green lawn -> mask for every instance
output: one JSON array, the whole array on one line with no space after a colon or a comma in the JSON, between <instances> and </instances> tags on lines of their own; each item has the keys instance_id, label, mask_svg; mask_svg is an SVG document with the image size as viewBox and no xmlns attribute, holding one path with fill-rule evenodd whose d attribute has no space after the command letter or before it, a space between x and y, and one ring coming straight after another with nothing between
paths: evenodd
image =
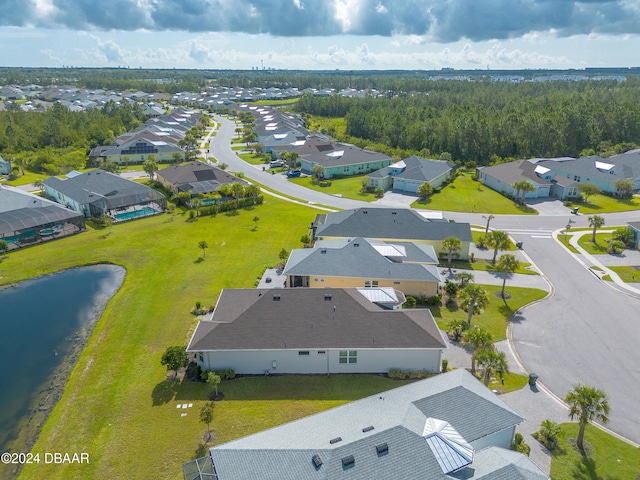
<instances>
[{"instance_id":1,"label":"green lawn","mask_svg":"<svg viewBox=\"0 0 640 480\"><path fill-rule=\"evenodd\" d=\"M581 214L598 214L605 213L620 212L640 209L640 198L634 196L632 199L624 200L617 199L606 195L591 195L588 202L575 202L568 207L571 209L576 206L580 207L578 212Z\"/></svg>"},{"instance_id":2,"label":"green lawn","mask_svg":"<svg viewBox=\"0 0 640 480\"><path fill-rule=\"evenodd\" d=\"M176 416L175 400L199 400L200 390L194 392L188 387L173 392L174 385L164 383L166 372L158 361L167 346L186 343L196 323L189 311L197 301L214 306L221 288L252 287L256 278L265 267L277 264L280 249L300 248L299 240L318 211L267 197L264 205L232 215L200 218L190 223L184 213L167 214L114 225L109 235L103 230L94 230L10 253L0 264L0 282L4 284L84 264L108 262L125 266L127 273L123 286L108 304L70 377L63 395L43 428L33 451L90 452L90 465L35 465L23 470L22 478L141 478L151 471L155 478L181 478L180 467L182 462L193 457L203 433L195 408L185 417ZM199 240L206 240L209 246L205 260L200 261ZM307 414L311 408L326 408L335 404L329 402L300 410L299 415ZM249 432L239 424L229 435L236 436ZM255 431L264 427L261 419L253 419ZM256 214L261 218L257 230L252 219Z\"/></svg>"},{"instance_id":3,"label":"green lawn","mask_svg":"<svg viewBox=\"0 0 640 480\"><path fill-rule=\"evenodd\" d=\"M511 200L478 182L468 174L461 174L451 183L424 201L417 200L410 205L414 208L424 208L436 210L498 214L538 214L535 210L530 207L517 205Z\"/></svg>"},{"instance_id":4,"label":"green lawn","mask_svg":"<svg viewBox=\"0 0 640 480\"><path fill-rule=\"evenodd\" d=\"M263 157L255 154L256 153L242 153L237 156L246 162L253 165L265 165L265 163Z\"/></svg>"},{"instance_id":5,"label":"green lawn","mask_svg":"<svg viewBox=\"0 0 640 480\"><path fill-rule=\"evenodd\" d=\"M519 287L510 287L508 281L505 292L511 295L510 299L503 300L499 296L502 286L483 285L489 296L489 305L483 313L473 316L472 323L486 328L492 335L495 342L506 339L506 331L509 320L515 311L532 302L543 298L548 294L544 290L530 289ZM446 330L446 325L453 320L467 320L467 312L460 308L444 306L438 307L429 307L440 329Z\"/></svg>"},{"instance_id":6,"label":"green lawn","mask_svg":"<svg viewBox=\"0 0 640 480\"><path fill-rule=\"evenodd\" d=\"M553 452L550 475L555 480L636 480L640 474L640 453L638 449L606 433L591 425L586 426L585 437L585 444L590 444L592 451L584 457L566 441L574 444L579 428L577 423L565 423L560 425L561 429L560 441L558 446Z\"/></svg>"},{"instance_id":7,"label":"green lawn","mask_svg":"<svg viewBox=\"0 0 640 480\"><path fill-rule=\"evenodd\" d=\"M37 180L44 180L50 176L46 174L35 173L25 169L25 175L19 175L17 179L12 181L1 181L0 183L12 186L18 186L23 185L30 184Z\"/></svg>"},{"instance_id":8,"label":"green lawn","mask_svg":"<svg viewBox=\"0 0 640 480\"><path fill-rule=\"evenodd\" d=\"M288 180L310 189L333 195L339 195L346 198L372 202L378 199L371 193L365 193L361 192L362 186L361 180L367 175L354 175L339 179L331 179L331 185L326 187L322 187L311 182L312 177L308 176L295 178Z\"/></svg>"},{"instance_id":9,"label":"green lawn","mask_svg":"<svg viewBox=\"0 0 640 480\"><path fill-rule=\"evenodd\" d=\"M628 283L640 283L640 266L613 266L608 268L616 273L620 277L623 282Z\"/></svg>"},{"instance_id":10,"label":"green lawn","mask_svg":"<svg viewBox=\"0 0 640 480\"><path fill-rule=\"evenodd\" d=\"M595 245L592 241L592 233L585 234L581 236L578 240L578 245L584 249L591 254L607 254L607 240L612 239L612 232L596 232L596 241Z\"/></svg>"},{"instance_id":11,"label":"green lawn","mask_svg":"<svg viewBox=\"0 0 640 480\"><path fill-rule=\"evenodd\" d=\"M477 259L472 263L465 261L451 261L452 268L469 270L484 271L495 271L495 268L490 259ZM532 265L527 262L520 262L520 267L513 273L531 275L538 275L538 272L528 269ZM446 258L441 259L441 266L446 268L447 264ZM497 258L498 260L503 253L499 252Z\"/></svg>"}]
</instances>

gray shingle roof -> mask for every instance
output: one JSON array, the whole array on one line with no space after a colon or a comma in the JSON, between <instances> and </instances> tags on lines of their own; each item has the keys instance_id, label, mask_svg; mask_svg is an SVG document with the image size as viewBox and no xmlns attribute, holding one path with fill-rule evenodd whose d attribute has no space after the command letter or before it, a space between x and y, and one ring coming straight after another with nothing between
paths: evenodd
<instances>
[{"instance_id":1,"label":"gray shingle roof","mask_svg":"<svg viewBox=\"0 0 640 480\"><path fill-rule=\"evenodd\" d=\"M63 180L56 177L48 177L43 183L56 191L61 193L82 205L89 204L96 202L106 201L108 208L114 208L164 199L163 195L148 187L103 170L97 169L86 173Z\"/></svg>"},{"instance_id":2,"label":"gray shingle roof","mask_svg":"<svg viewBox=\"0 0 640 480\"><path fill-rule=\"evenodd\" d=\"M190 190L194 193L206 193L216 191L222 184L238 183L247 184L247 182L219 168L204 163L199 161L195 161L180 165L175 165L167 167L156 172L156 175L162 178L180 190L185 192Z\"/></svg>"},{"instance_id":3,"label":"gray shingle roof","mask_svg":"<svg viewBox=\"0 0 640 480\"><path fill-rule=\"evenodd\" d=\"M292 251L283 273L287 275L317 275L337 277L402 280L411 280L429 282L441 282L438 270L433 264L437 263L435 252L428 256L424 251L414 247L411 251L414 255L414 261L418 261L419 252L423 252L422 262L428 262L433 265L425 265L417 263L407 263L391 260L378 251L375 247L387 248L393 245L356 237L340 248L331 248L331 242L325 242L313 249L297 249ZM399 246L406 252L404 245L412 245L405 243Z\"/></svg>"},{"instance_id":4,"label":"gray shingle roof","mask_svg":"<svg viewBox=\"0 0 640 480\"><path fill-rule=\"evenodd\" d=\"M402 160L406 168L400 173L393 176L395 178L425 182L429 182L455 168L455 164L446 161L427 159L416 156L412 156ZM385 177L389 175L389 171L396 163L368 175L370 177Z\"/></svg>"},{"instance_id":5,"label":"gray shingle roof","mask_svg":"<svg viewBox=\"0 0 640 480\"><path fill-rule=\"evenodd\" d=\"M475 415L464 412L464 421L472 424L467 430L480 432L480 438L501 431L508 421L510 428L521 422L522 418L464 369L451 372L381 393L262 432L211 448L210 453L220 480L269 479L287 480L312 479L362 479L383 478L443 480L453 478L444 474L429 446L422 436L427 418L434 417L431 411L421 412L413 406L417 403L427 406L430 396L444 396L451 390L468 402L462 401ZM464 478L492 478L490 472L499 471L508 465L515 465L513 472L533 472L537 469L525 456L514 452L503 453L503 449L488 448L478 452ZM456 404L452 406L442 419L454 425L460 421ZM311 460L317 454L323 464L316 468ZM376 446L387 444L387 451L378 453ZM353 456L353 463L345 466L342 459ZM527 480L538 480L545 477L523 476ZM329 443L336 437L342 438L339 442ZM374 429L362 431L370 425ZM407 421L412 416L417 420Z\"/></svg>"},{"instance_id":6,"label":"gray shingle roof","mask_svg":"<svg viewBox=\"0 0 640 480\"><path fill-rule=\"evenodd\" d=\"M426 240L439 241L451 236L456 237L464 242L472 242L470 224L427 220L413 209L402 209L374 208L366 207L318 215L314 224L316 228L315 237L363 237L383 240L388 239L395 239L409 241L422 241Z\"/></svg>"},{"instance_id":7,"label":"gray shingle roof","mask_svg":"<svg viewBox=\"0 0 640 480\"><path fill-rule=\"evenodd\" d=\"M211 321L200 321L188 347L188 351L278 349L292 349L365 348L369 349L396 348L441 349L447 346L428 309L388 310L370 302L356 289L333 289L292 288L288 289L226 289L222 291Z\"/></svg>"},{"instance_id":8,"label":"gray shingle roof","mask_svg":"<svg viewBox=\"0 0 640 480\"><path fill-rule=\"evenodd\" d=\"M375 162L387 160L391 160L390 157L381 153L362 149L352 145L344 144L337 144L329 154L326 152L304 155L304 160L325 167L325 168L358 164L370 162ZM342 152L341 155L337 155L338 152Z\"/></svg>"}]
</instances>

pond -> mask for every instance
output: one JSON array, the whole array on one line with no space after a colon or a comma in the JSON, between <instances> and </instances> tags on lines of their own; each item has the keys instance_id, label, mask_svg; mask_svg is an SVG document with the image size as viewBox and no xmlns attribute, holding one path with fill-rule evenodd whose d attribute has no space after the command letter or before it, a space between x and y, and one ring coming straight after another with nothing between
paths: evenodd
<instances>
[{"instance_id":1,"label":"pond","mask_svg":"<svg viewBox=\"0 0 640 480\"><path fill-rule=\"evenodd\" d=\"M123 282L125 274L124 268L111 265L98 265L78 268L25 281L0 290L0 377L2 381L2 392L0 396L0 451L20 451L34 441L40 427L62 392L68 376L92 329L108 302Z\"/></svg>"}]
</instances>

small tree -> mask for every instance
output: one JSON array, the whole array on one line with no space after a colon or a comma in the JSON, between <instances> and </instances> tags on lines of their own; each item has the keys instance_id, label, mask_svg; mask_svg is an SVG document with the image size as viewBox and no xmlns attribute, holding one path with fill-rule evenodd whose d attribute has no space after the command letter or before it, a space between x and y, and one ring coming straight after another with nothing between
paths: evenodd
<instances>
[{"instance_id":1,"label":"small tree","mask_svg":"<svg viewBox=\"0 0 640 480\"><path fill-rule=\"evenodd\" d=\"M185 347L181 346L171 346L166 349L161 358L161 365L165 365L168 371L175 371L174 380L177 376L177 371L182 367L186 367L188 360L188 355L185 350Z\"/></svg>"},{"instance_id":2,"label":"small tree","mask_svg":"<svg viewBox=\"0 0 640 480\"><path fill-rule=\"evenodd\" d=\"M459 319L450 321L447 325L447 333L450 338L455 341L458 341L464 333L468 328L468 323L464 320Z\"/></svg>"},{"instance_id":3,"label":"small tree","mask_svg":"<svg viewBox=\"0 0 640 480\"><path fill-rule=\"evenodd\" d=\"M0 241L0 252L1 254L5 254L8 250L8 243L6 240L2 239Z\"/></svg>"},{"instance_id":4,"label":"small tree","mask_svg":"<svg viewBox=\"0 0 640 480\"><path fill-rule=\"evenodd\" d=\"M483 369L483 382L485 386L488 386L492 376L497 376L501 379L503 378L505 373L508 373L508 365L505 354L504 352L500 352L491 347L489 348L485 348L477 352L477 362Z\"/></svg>"},{"instance_id":5,"label":"small tree","mask_svg":"<svg viewBox=\"0 0 640 480\"><path fill-rule=\"evenodd\" d=\"M152 158L148 158L144 163L143 167L145 172L148 174L150 179L153 179L153 177L155 173L158 169L157 163Z\"/></svg>"},{"instance_id":6,"label":"small tree","mask_svg":"<svg viewBox=\"0 0 640 480\"><path fill-rule=\"evenodd\" d=\"M605 224L605 220L604 217L597 215L593 215L588 218L589 224L589 226L593 228L592 235L592 242L596 244L596 230L601 227Z\"/></svg>"},{"instance_id":7,"label":"small tree","mask_svg":"<svg viewBox=\"0 0 640 480\"><path fill-rule=\"evenodd\" d=\"M472 317L474 313L479 313L489 304L489 298L486 291L479 285L471 283L457 293L460 304L468 311L468 318L467 323L470 328Z\"/></svg>"},{"instance_id":8,"label":"small tree","mask_svg":"<svg viewBox=\"0 0 640 480\"><path fill-rule=\"evenodd\" d=\"M214 388L216 396L218 395L218 387L221 382L221 377L214 372L210 371L208 373L206 382L213 388Z\"/></svg>"},{"instance_id":9,"label":"small tree","mask_svg":"<svg viewBox=\"0 0 640 480\"><path fill-rule=\"evenodd\" d=\"M510 247L511 242L509 237L507 233L499 230L495 230L488 233L485 238L485 242L489 247L494 249L494 252L492 260L492 264L495 264L498 251L501 250L505 250Z\"/></svg>"},{"instance_id":10,"label":"small tree","mask_svg":"<svg viewBox=\"0 0 640 480\"><path fill-rule=\"evenodd\" d=\"M431 184L427 182L423 182L418 188L416 193L419 195L419 199L423 201L433 194L433 188Z\"/></svg>"},{"instance_id":11,"label":"small tree","mask_svg":"<svg viewBox=\"0 0 640 480\"><path fill-rule=\"evenodd\" d=\"M44 187L44 183L42 179L38 179L33 182L33 185L39 189L40 191L44 191L45 185Z\"/></svg>"},{"instance_id":12,"label":"small tree","mask_svg":"<svg viewBox=\"0 0 640 480\"><path fill-rule=\"evenodd\" d=\"M608 245L607 246L607 253L612 254L618 254L624 251L625 247L624 243L618 240L612 239L614 240L609 241Z\"/></svg>"},{"instance_id":13,"label":"small tree","mask_svg":"<svg viewBox=\"0 0 640 480\"><path fill-rule=\"evenodd\" d=\"M206 250L208 247L208 246L207 242L203 240L198 243L198 247L203 250L203 258L207 257L206 256Z\"/></svg>"},{"instance_id":14,"label":"small tree","mask_svg":"<svg viewBox=\"0 0 640 480\"><path fill-rule=\"evenodd\" d=\"M450 299L452 299L456 297L459 288L457 284L447 279L445 283L444 289Z\"/></svg>"},{"instance_id":15,"label":"small tree","mask_svg":"<svg viewBox=\"0 0 640 480\"><path fill-rule=\"evenodd\" d=\"M616 189L616 194L621 198L630 198L635 188L635 181L628 179L622 179L614 182L614 186Z\"/></svg>"},{"instance_id":16,"label":"small tree","mask_svg":"<svg viewBox=\"0 0 640 480\"><path fill-rule=\"evenodd\" d=\"M502 273L503 277L503 281L501 293L501 296L504 300L505 296L505 289L507 276L515 271L520 267L520 263L513 254L506 254L501 256L496 264L496 270Z\"/></svg>"},{"instance_id":17,"label":"small tree","mask_svg":"<svg viewBox=\"0 0 640 480\"><path fill-rule=\"evenodd\" d=\"M258 216L254 216L252 220L254 223L254 230L257 230L258 223L260 219Z\"/></svg>"},{"instance_id":18,"label":"small tree","mask_svg":"<svg viewBox=\"0 0 640 480\"><path fill-rule=\"evenodd\" d=\"M472 283L473 283L474 279L474 275L472 273L468 272L459 272L454 275L454 278L458 283L459 288L465 288L467 284Z\"/></svg>"},{"instance_id":19,"label":"small tree","mask_svg":"<svg viewBox=\"0 0 640 480\"><path fill-rule=\"evenodd\" d=\"M565 397L564 400L569 406L569 415L572 420L578 419L579 427L579 431L577 439L577 445L584 456L584 433L587 423L594 421L600 421L607 424L610 407L608 397L606 393L598 388L581 384L577 384Z\"/></svg>"},{"instance_id":20,"label":"small tree","mask_svg":"<svg viewBox=\"0 0 640 480\"><path fill-rule=\"evenodd\" d=\"M316 181L317 182L319 182L322 177L323 179L324 173L324 169L321 165L317 164L314 164L314 165L311 170L312 170L312 179Z\"/></svg>"},{"instance_id":21,"label":"small tree","mask_svg":"<svg viewBox=\"0 0 640 480\"><path fill-rule=\"evenodd\" d=\"M284 248L283 247L279 253L279 259L283 262L287 260L289 255L289 252Z\"/></svg>"},{"instance_id":22,"label":"small tree","mask_svg":"<svg viewBox=\"0 0 640 480\"><path fill-rule=\"evenodd\" d=\"M589 196L598 194L601 192L600 188L596 185L592 183L581 183L578 185L578 189L582 196L585 202L589 202L588 201Z\"/></svg>"},{"instance_id":23,"label":"small tree","mask_svg":"<svg viewBox=\"0 0 640 480\"><path fill-rule=\"evenodd\" d=\"M201 408L200 413L200 422L207 424L207 431L206 435L207 443L210 438L210 424L214 418L214 414L215 404L212 402L208 402Z\"/></svg>"},{"instance_id":24,"label":"small tree","mask_svg":"<svg viewBox=\"0 0 640 480\"><path fill-rule=\"evenodd\" d=\"M459 251L461 248L461 241L456 237L450 236L452 237L445 238L442 242L442 249L448 252L448 266L450 269L453 253Z\"/></svg>"},{"instance_id":25,"label":"small tree","mask_svg":"<svg viewBox=\"0 0 640 480\"><path fill-rule=\"evenodd\" d=\"M628 247L633 246L635 237L633 230L629 227L618 227L613 233L612 239L619 241L623 243Z\"/></svg>"},{"instance_id":26,"label":"small tree","mask_svg":"<svg viewBox=\"0 0 640 480\"><path fill-rule=\"evenodd\" d=\"M462 345L469 345L472 349L471 362L471 373L475 375L476 371L476 351L493 346L492 341L492 335L485 329L480 327L476 327L465 330L462 334L461 339Z\"/></svg>"},{"instance_id":27,"label":"small tree","mask_svg":"<svg viewBox=\"0 0 640 480\"><path fill-rule=\"evenodd\" d=\"M548 449L553 450L557 445L558 437L561 432L560 426L555 422L549 419L541 421L539 430L533 435Z\"/></svg>"}]
</instances>

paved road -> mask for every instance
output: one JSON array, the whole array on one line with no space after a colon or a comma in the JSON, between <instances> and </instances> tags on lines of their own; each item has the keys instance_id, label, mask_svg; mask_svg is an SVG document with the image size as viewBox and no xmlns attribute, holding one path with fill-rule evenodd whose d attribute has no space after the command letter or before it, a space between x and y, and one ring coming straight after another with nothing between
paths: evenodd
<instances>
[{"instance_id":1,"label":"paved road","mask_svg":"<svg viewBox=\"0 0 640 480\"><path fill-rule=\"evenodd\" d=\"M554 205L550 208L539 206L544 215L496 215L491 222L491 228L506 230L518 241L523 241L525 252L545 275L554 287L554 295L548 300L527 308L517 316L511 330L512 343L526 370L536 372L540 377L539 383L561 399L576 383L581 382L604 389L609 394L612 408L608 427L634 442L640 443L640 347L640 300L610 288L580 263L552 238L552 232L564 228L570 220L572 228L588 227L588 216L572 214L561 206ZM309 190L288 182L284 176L273 176L243 162L228 148L236 126L229 120L217 117L222 126L211 146L212 155L222 162L229 164L231 170L238 171L272 189L317 203L338 208L356 208L373 204L340 198ZM623 225L630 221L640 221L640 211L603 215L607 225ZM450 212L445 216L456 221L485 225L486 221L481 214L456 213ZM382 203L386 206L401 206L401 200L396 204L388 200Z\"/></svg>"}]
</instances>

